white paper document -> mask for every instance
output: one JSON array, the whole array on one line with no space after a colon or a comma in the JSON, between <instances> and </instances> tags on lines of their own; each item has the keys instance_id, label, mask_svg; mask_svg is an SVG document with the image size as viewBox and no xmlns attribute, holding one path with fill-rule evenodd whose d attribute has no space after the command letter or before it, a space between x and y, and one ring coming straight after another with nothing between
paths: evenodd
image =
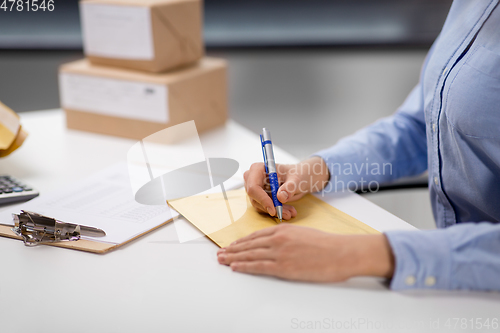
<instances>
[{"instance_id":1,"label":"white paper document","mask_svg":"<svg viewBox=\"0 0 500 333\"><path fill-rule=\"evenodd\" d=\"M145 6L134 6L114 5L90 3L85 2L80 4L80 9L85 53L89 55L136 60L152 60L154 57L154 48L151 15L150 9Z\"/></svg>"},{"instance_id":2,"label":"white paper document","mask_svg":"<svg viewBox=\"0 0 500 333\"><path fill-rule=\"evenodd\" d=\"M31 211L51 217L64 222L68 222L90 226L102 229L106 232L106 236L97 238L81 237L88 239L104 242L118 244L125 242L179 215L176 211L171 209L166 205L145 205L137 203L130 183L128 167L126 163L121 163L112 166L89 177L50 194L43 195L28 202L11 207L0 212L0 224L13 225L12 218L12 213L18 213L22 210ZM227 189L241 186L243 182L239 179L229 179L225 184Z\"/></svg>"},{"instance_id":3,"label":"white paper document","mask_svg":"<svg viewBox=\"0 0 500 333\"><path fill-rule=\"evenodd\" d=\"M65 108L116 117L163 123L169 122L168 96L168 88L164 85L140 82L138 81L122 80L69 73L61 73L59 76L59 83L61 94L61 105Z\"/></svg>"}]
</instances>

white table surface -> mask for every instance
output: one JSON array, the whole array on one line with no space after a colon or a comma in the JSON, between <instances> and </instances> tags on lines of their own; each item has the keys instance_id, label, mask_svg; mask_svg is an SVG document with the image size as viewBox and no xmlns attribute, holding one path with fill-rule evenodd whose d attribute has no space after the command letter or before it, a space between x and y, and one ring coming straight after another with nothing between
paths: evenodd
<instances>
[{"instance_id":1,"label":"white table surface","mask_svg":"<svg viewBox=\"0 0 500 333\"><path fill-rule=\"evenodd\" d=\"M427 291L393 292L378 278L356 278L343 283L331 284L296 283L272 278L240 274L216 263L217 246L205 238L179 244L175 227L172 223L106 255L99 255L46 246L27 248L18 240L0 238L1 267L0 280L0 332L261 332L336 331L421 332L474 331L470 319L481 318L500 319L500 295L496 293ZM65 129L63 113L59 110L22 113L22 124L30 134L24 145L9 157L0 160L0 172L18 177L41 191L42 195L117 162L126 160L126 152L136 141ZM230 120L225 127L201 135L201 141L207 157L229 157L238 160L241 174L252 162L262 160L261 151L253 146L259 142L257 135ZM381 231L392 229L413 229L410 225L355 194L329 195L328 202ZM283 163L294 163L296 158L275 147L276 159ZM455 318L468 320L467 328L461 329Z\"/></svg>"}]
</instances>

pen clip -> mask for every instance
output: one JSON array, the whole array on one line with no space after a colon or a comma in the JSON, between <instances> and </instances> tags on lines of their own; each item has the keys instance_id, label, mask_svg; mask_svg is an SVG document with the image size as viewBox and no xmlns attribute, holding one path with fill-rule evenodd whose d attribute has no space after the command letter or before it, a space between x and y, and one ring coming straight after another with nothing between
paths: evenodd
<instances>
[{"instance_id":1,"label":"pen clip","mask_svg":"<svg viewBox=\"0 0 500 333\"><path fill-rule=\"evenodd\" d=\"M268 169L268 165L267 157L266 153L265 148L263 137L264 136L260 135L261 145L262 150L263 154L265 168L266 174L269 174Z\"/></svg>"}]
</instances>

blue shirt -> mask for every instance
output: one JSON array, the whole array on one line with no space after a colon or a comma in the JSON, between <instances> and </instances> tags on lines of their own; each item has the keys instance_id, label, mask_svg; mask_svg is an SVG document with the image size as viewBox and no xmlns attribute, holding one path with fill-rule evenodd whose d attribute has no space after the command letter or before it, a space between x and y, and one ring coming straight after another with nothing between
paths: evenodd
<instances>
[{"instance_id":1,"label":"blue shirt","mask_svg":"<svg viewBox=\"0 0 500 333\"><path fill-rule=\"evenodd\" d=\"M430 196L436 224L440 229L428 231L392 231L386 233L396 259L395 273L391 282L391 289L422 288L500 290L500 186L500 11L499 0L454 0L442 31L429 51L422 69L419 83L396 113L341 140L334 146L317 153L328 165L331 177L329 189L358 186L361 182L388 182L404 176L416 175L428 170Z\"/></svg>"}]
</instances>

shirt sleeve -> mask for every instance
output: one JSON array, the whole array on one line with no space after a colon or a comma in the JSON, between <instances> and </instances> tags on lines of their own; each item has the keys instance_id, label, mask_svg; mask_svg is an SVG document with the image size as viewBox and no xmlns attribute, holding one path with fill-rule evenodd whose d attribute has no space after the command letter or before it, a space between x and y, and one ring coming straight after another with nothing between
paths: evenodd
<instances>
[{"instance_id":1,"label":"shirt sleeve","mask_svg":"<svg viewBox=\"0 0 500 333\"><path fill-rule=\"evenodd\" d=\"M423 107L423 97L420 83L414 88L398 111L390 117L384 118L371 125L360 130L352 135L342 139L334 146L317 152L314 156L320 156L326 163L330 172L330 183L325 187L325 191L336 191L347 187L352 188L372 182L384 183L402 177L420 174L427 169L427 153L426 128Z\"/></svg>"},{"instance_id":2,"label":"shirt sleeve","mask_svg":"<svg viewBox=\"0 0 500 333\"><path fill-rule=\"evenodd\" d=\"M487 222L480 223L462 223L443 229L424 231L391 231L385 233L395 256L395 271L391 283L391 289L397 290L410 289L437 289L500 290L500 225Z\"/></svg>"}]
</instances>

